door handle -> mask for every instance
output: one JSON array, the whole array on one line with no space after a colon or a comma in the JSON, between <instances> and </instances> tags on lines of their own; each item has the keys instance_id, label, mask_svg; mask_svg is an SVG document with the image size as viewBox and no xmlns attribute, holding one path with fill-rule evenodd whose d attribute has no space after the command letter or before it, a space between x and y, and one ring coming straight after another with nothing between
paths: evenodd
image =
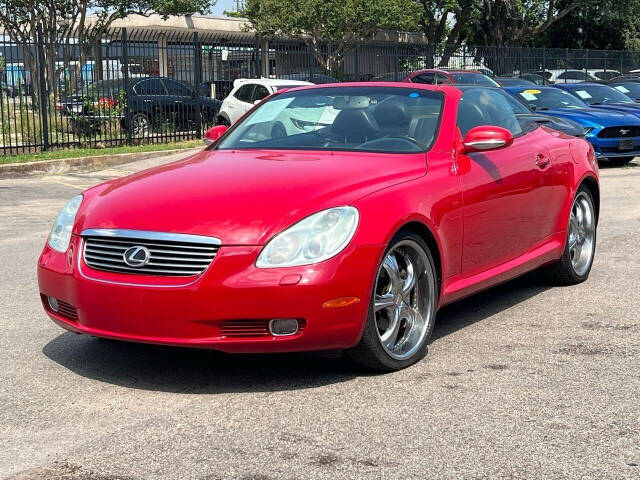
<instances>
[{"instance_id":1,"label":"door handle","mask_svg":"<svg viewBox=\"0 0 640 480\"><path fill-rule=\"evenodd\" d=\"M542 154L538 154L535 162L538 167L543 168L547 167L550 163L550 159L548 155Z\"/></svg>"}]
</instances>

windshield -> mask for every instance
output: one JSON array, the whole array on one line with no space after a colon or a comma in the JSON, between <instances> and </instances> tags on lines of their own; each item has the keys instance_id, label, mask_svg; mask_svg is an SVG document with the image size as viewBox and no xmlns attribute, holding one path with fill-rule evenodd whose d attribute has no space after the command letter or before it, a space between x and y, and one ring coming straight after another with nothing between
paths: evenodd
<instances>
[{"instance_id":1,"label":"windshield","mask_svg":"<svg viewBox=\"0 0 640 480\"><path fill-rule=\"evenodd\" d=\"M611 85L614 89L632 98L636 99L640 99L640 83L636 82L624 82L626 83Z\"/></svg>"},{"instance_id":2,"label":"windshield","mask_svg":"<svg viewBox=\"0 0 640 480\"><path fill-rule=\"evenodd\" d=\"M495 87L499 87L500 85L490 78L480 73L475 73L471 72L469 73L452 73L448 74L454 79L455 83L463 84L478 85Z\"/></svg>"},{"instance_id":3,"label":"windshield","mask_svg":"<svg viewBox=\"0 0 640 480\"><path fill-rule=\"evenodd\" d=\"M599 79L604 80L608 80L620 75L620 72L616 71L609 70L607 71L597 71L592 74Z\"/></svg>"},{"instance_id":4,"label":"windshield","mask_svg":"<svg viewBox=\"0 0 640 480\"><path fill-rule=\"evenodd\" d=\"M590 85L586 86L582 85L577 88L571 89L572 93L589 104L594 105L617 103L634 103L634 101L623 93L611 87L603 85Z\"/></svg>"},{"instance_id":5,"label":"windshield","mask_svg":"<svg viewBox=\"0 0 640 480\"><path fill-rule=\"evenodd\" d=\"M566 91L555 88L534 88L530 89L525 89L516 93L517 97L522 101L538 110L542 110L558 108L585 108L589 106Z\"/></svg>"},{"instance_id":6,"label":"windshield","mask_svg":"<svg viewBox=\"0 0 640 480\"><path fill-rule=\"evenodd\" d=\"M84 94L88 97L107 96L113 97L113 95L117 97L124 88L124 79L112 79L108 80L104 80L91 83L85 90L78 89L75 94Z\"/></svg>"},{"instance_id":7,"label":"windshield","mask_svg":"<svg viewBox=\"0 0 640 480\"><path fill-rule=\"evenodd\" d=\"M235 125L217 148L222 149L278 149L373 151L399 153L421 152L429 149L435 138L440 119L444 97L442 93L427 90L393 87L335 87L286 92L275 96L250 112L242 121Z\"/></svg>"}]
</instances>

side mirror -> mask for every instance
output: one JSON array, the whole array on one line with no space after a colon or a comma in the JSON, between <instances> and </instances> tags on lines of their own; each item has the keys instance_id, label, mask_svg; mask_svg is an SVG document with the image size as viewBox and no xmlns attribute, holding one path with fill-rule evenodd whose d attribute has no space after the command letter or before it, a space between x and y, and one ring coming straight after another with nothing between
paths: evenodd
<instances>
[{"instance_id":1,"label":"side mirror","mask_svg":"<svg viewBox=\"0 0 640 480\"><path fill-rule=\"evenodd\" d=\"M216 141L228 131L228 127L224 125L218 125L212 127L206 131L203 140L206 145L210 145Z\"/></svg>"},{"instance_id":2,"label":"side mirror","mask_svg":"<svg viewBox=\"0 0 640 480\"><path fill-rule=\"evenodd\" d=\"M508 130L501 127L484 125L470 129L463 141L464 149L464 153L485 151L498 149L510 145L513 141L513 134Z\"/></svg>"}]
</instances>

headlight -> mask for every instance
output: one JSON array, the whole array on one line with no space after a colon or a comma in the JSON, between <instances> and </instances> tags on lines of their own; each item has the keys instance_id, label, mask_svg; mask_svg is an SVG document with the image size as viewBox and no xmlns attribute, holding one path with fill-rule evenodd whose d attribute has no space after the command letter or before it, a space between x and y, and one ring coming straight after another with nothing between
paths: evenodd
<instances>
[{"instance_id":1,"label":"headlight","mask_svg":"<svg viewBox=\"0 0 640 480\"><path fill-rule=\"evenodd\" d=\"M49 246L53 249L64 253L68 248L75 219L76 214L83 200L83 195L77 195L70 200L63 208L54 223L48 242Z\"/></svg>"},{"instance_id":2,"label":"headlight","mask_svg":"<svg viewBox=\"0 0 640 480\"><path fill-rule=\"evenodd\" d=\"M321 211L306 218L284 231L275 236L265 247L259 256L255 266L262 268L299 266L321 262L334 256L344 249L353 237L358 224L359 215L356 207L344 206Z\"/></svg>"}]
</instances>

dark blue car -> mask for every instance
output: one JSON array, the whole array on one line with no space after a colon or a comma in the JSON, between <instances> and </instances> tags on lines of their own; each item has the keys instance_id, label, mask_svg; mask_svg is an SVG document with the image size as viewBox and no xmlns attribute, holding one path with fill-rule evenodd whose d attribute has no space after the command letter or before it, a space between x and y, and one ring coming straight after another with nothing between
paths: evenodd
<instances>
[{"instance_id":1,"label":"dark blue car","mask_svg":"<svg viewBox=\"0 0 640 480\"><path fill-rule=\"evenodd\" d=\"M556 87L537 86L533 87L507 87L506 89L519 100L534 109L538 112L572 120L582 125L585 131L585 138L592 144L599 160L605 158L616 163L627 163L640 153L640 117L626 112L593 108L579 98L568 91Z\"/></svg>"},{"instance_id":2,"label":"dark blue car","mask_svg":"<svg viewBox=\"0 0 640 480\"><path fill-rule=\"evenodd\" d=\"M640 104L635 102L635 100L621 91L608 85L592 83L582 83L578 84L571 84L555 85L555 87L569 92L592 107L601 109L618 111L632 114L640 118Z\"/></svg>"}]
</instances>

